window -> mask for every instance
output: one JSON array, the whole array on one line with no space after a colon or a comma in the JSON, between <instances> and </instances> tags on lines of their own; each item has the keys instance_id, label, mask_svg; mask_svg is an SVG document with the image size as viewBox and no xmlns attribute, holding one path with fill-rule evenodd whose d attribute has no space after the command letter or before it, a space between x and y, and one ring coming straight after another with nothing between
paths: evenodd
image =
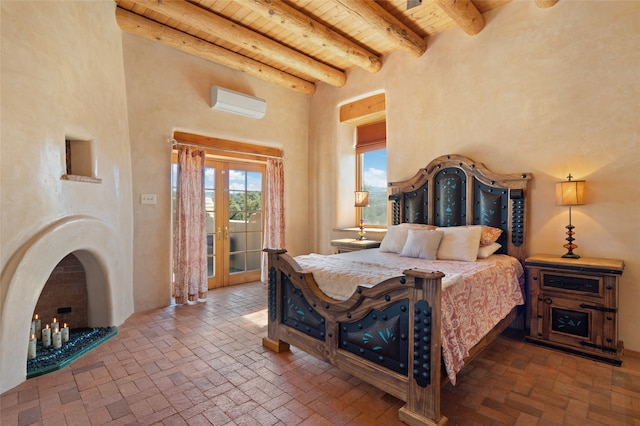
<instances>
[{"instance_id":1,"label":"window","mask_svg":"<svg viewBox=\"0 0 640 426\"><path fill-rule=\"evenodd\" d=\"M356 209L356 227L360 224L361 217L365 226L372 227L387 227L387 161L386 138L386 121L358 126L357 131L356 154L356 191L369 191L369 206Z\"/></svg>"}]
</instances>

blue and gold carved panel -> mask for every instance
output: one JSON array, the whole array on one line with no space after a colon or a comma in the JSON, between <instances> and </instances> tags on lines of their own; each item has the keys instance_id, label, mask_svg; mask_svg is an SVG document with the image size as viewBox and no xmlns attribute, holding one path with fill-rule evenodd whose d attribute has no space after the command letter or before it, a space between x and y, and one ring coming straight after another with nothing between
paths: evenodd
<instances>
[{"instance_id":1,"label":"blue and gold carved panel","mask_svg":"<svg viewBox=\"0 0 640 426\"><path fill-rule=\"evenodd\" d=\"M363 318L353 322L339 322L339 347L401 374L407 375L408 349L408 331L409 323L408 300L398 302L383 310L372 310Z\"/></svg>"},{"instance_id":2,"label":"blue and gold carved panel","mask_svg":"<svg viewBox=\"0 0 640 426\"><path fill-rule=\"evenodd\" d=\"M435 181L435 210L434 225L443 227L456 226L461 226L466 224L466 177L463 171L458 168L450 167L442 170L436 174Z\"/></svg>"},{"instance_id":3,"label":"blue and gold carved panel","mask_svg":"<svg viewBox=\"0 0 640 426\"><path fill-rule=\"evenodd\" d=\"M474 184L474 202L473 223L477 225L484 225L502 229L503 233L497 241L502 246L498 253L506 253L508 229L509 209L509 204L508 190L503 188L497 188L475 181Z\"/></svg>"},{"instance_id":4,"label":"blue and gold carved panel","mask_svg":"<svg viewBox=\"0 0 640 426\"><path fill-rule=\"evenodd\" d=\"M283 300L282 307L282 323L292 327L302 332L320 340L325 340L325 327L326 321L307 301L300 290L293 285L287 275L282 273L282 296Z\"/></svg>"},{"instance_id":5,"label":"blue and gold carved panel","mask_svg":"<svg viewBox=\"0 0 640 426\"><path fill-rule=\"evenodd\" d=\"M567 334L584 337L589 337L589 313L565 309L554 308L552 310L551 327L553 331L561 332Z\"/></svg>"},{"instance_id":6,"label":"blue and gold carved panel","mask_svg":"<svg viewBox=\"0 0 640 426\"><path fill-rule=\"evenodd\" d=\"M414 191L404 193L404 222L409 223L422 223L420 224L428 223L428 193L427 182L423 186Z\"/></svg>"}]
</instances>

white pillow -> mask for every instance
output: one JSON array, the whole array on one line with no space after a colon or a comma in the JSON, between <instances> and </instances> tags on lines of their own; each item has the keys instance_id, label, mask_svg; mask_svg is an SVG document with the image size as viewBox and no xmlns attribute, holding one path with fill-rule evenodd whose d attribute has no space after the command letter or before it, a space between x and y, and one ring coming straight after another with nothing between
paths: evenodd
<instances>
[{"instance_id":1,"label":"white pillow","mask_svg":"<svg viewBox=\"0 0 640 426\"><path fill-rule=\"evenodd\" d=\"M409 229L406 225L402 224L400 225L388 226L386 233L381 242L380 251L385 252L389 252L400 253L404 247L408 234Z\"/></svg>"},{"instance_id":2,"label":"white pillow","mask_svg":"<svg viewBox=\"0 0 640 426\"><path fill-rule=\"evenodd\" d=\"M435 229L445 232L437 252L437 259L444 260L477 261L481 234L482 230L480 226L458 226L456 227L440 227Z\"/></svg>"},{"instance_id":3,"label":"white pillow","mask_svg":"<svg viewBox=\"0 0 640 426\"><path fill-rule=\"evenodd\" d=\"M399 256L407 257L420 258L430 260L435 260L438 248L445 232L433 230L425 230L409 229L406 242Z\"/></svg>"},{"instance_id":4,"label":"white pillow","mask_svg":"<svg viewBox=\"0 0 640 426\"><path fill-rule=\"evenodd\" d=\"M478 251L478 258L486 258L490 256L494 253L500 248L502 247L501 244L500 244L496 242L486 246L480 246L479 250Z\"/></svg>"}]
</instances>

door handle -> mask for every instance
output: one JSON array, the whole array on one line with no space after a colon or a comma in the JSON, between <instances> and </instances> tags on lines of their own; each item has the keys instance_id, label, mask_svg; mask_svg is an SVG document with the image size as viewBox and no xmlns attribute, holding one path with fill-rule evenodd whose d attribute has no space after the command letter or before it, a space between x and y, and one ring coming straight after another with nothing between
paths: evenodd
<instances>
[{"instance_id":1,"label":"door handle","mask_svg":"<svg viewBox=\"0 0 640 426\"><path fill-rule=\"evenodd\" d=\"M224 237L225 239L229 239L229 227L227 226L225 226L225 230Z\"/></svg>"}]
</instances>

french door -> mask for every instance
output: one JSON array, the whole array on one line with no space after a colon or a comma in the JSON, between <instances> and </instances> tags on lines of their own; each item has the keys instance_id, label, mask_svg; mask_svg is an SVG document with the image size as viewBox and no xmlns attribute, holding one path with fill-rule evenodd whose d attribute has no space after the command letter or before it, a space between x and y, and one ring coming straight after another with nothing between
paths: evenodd
<instances>
[{"instance_id":1,"label":"french door","mask_svg":"<svg viewBox=\"0 0 640 426\"><path fill-rule=\"evenodd\" d=\"M263 238L263 188L265 165L260 163L225 161L208 158L205 161L205 204L207 235L207 272L209 289L258 280L260 279ZM174 173L177 168L173 166Z\"/></svg>"}]
</instances>

